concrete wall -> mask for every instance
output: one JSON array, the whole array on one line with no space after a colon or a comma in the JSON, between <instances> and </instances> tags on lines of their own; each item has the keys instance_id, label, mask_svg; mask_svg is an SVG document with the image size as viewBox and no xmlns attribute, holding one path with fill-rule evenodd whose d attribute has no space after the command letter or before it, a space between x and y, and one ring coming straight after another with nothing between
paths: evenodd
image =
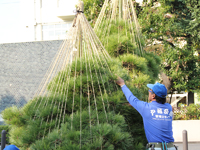
<instances>
[{"instance_id":1,"label":"concrete wall","mask_svg":"<svg viewBox=\"0 0 200 150\"><path fill-rule=\"evenodd\" d=\"M176 143L177 142L182 142L183 140L182 134L183 130L187 130L188 140L188 142L200 142L200 120L175 120L172 122L173 128L173 135Z\"/></svg>"},{"instance_id":2,"label":"concrete wall","mask_svg":"<svg viewBox=\"0 0 200 150\"><path fill-rule=\"evenodd\" d=\"M46 41L32 42L16 43L0 44L0 101L0 112L6 108L15 105L19 107L23 106L28 101L32 99L40 84L53 59L61 44L63 40L56 40L54 41Z\"/></svg>"}]
</instances>

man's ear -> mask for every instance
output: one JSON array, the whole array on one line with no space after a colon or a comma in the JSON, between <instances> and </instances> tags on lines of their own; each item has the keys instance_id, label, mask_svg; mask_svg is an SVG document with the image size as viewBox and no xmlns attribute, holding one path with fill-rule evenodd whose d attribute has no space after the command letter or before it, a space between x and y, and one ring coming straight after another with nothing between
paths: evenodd
<instances>
[{"instance_id":1,"label":"man's ear","mask_svg":"<svg viewBox=\"0 0 200 150\"><path fill-rule=\"evenodd\" d=\"M154 93L153 95L152 93L152 97L154 100L156 95Z\"/></svg>"}]
</instances>

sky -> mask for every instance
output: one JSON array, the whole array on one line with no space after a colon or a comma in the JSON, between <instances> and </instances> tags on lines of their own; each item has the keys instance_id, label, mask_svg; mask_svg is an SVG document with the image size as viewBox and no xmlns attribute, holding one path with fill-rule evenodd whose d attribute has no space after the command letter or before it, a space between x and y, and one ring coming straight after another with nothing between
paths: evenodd
<instances>
[{"instance_id":1,"label":"sky","mask_svg":"<svg viewBox=\"0 0 200 150\"><path fill-rule=\"evenodd\" d=\"M0 0L0 43L3 43L4 41L11 40L11 42L16 38L19 32L18 29L20 26L19 19L20 21L20 0Z\"/></svg>"}]
</instances>

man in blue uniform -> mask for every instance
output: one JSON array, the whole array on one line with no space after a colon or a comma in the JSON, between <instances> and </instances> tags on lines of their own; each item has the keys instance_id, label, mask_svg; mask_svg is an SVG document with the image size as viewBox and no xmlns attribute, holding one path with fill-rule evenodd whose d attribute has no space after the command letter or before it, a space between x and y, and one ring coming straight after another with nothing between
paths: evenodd
<instances>
[{"instance_id":1,"label":"man in blue uniform","mask_svg":"<svg viewBox=\"0 0 200 150\"><path fill-rule=\"evenodd\" d=\"M121 86L122 90L128 101L141 115L143 119L145 133L148 141L147 148L150 150L176 150L176 149L173 144L174 141L172 129L172 123L173 113L172 108L170 104L166 103L166 99L167 91L166 87L162 84L158 83L154 84L146 84L149 89L149 97L148 97L151 102L152 103L148 103L143 101L138 100L127 87L125 84L124 80L118 76L118 80L115 82L120 86Z\"/></svg>"},{"instance_id":2,"label":"man in blue uniform","mask_svg":"<svg viewBox=\"0 0 200 150\"><path fill-rule=\"evenodd\" d=\"M19 150L19 148L18 148L14 145L9 145L5 147L4 150Z\"/></svg>"}]
</instances>

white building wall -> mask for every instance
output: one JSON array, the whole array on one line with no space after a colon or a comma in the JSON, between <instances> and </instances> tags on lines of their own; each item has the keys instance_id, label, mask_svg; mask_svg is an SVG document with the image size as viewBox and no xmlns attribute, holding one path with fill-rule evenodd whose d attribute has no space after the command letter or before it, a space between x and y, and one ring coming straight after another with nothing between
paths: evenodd
<instances>
[{"instance_id":1,"label":"white building wall","mask_svg":"<svg viewBox=\"0 0 200 150\"><path fill-rule=\"evenodd\" d=\"M71 24L75 16L75 5L77 4L78 0L20 0L20 8L19 12L17 12L20 16L18 21L13 24L16 33L12 32L12 35L6 34L11 38L3 38L2 42L0 40L0 43L18 42L38 41L47 40L55 40L64 39L64 33L66 36L66 32ZM43 27L48 28L46 31L46 36L43 35ZM52 35L51 34L55 35L48 38L48 35ZM14 5L14 1L13 4L11 3L10 5ZM2 32L7 32L3 30L2 30ZM13 13L13 17L15 16Z\"/></svg>"},{"instance_id":2,"label":"white building wall","mask_svg":"<svg viewBox=\"0 0 200 150\"><path fill-rule=\"evenodd\" d=\"M35 5L34 8L35 6L34 11L34 17L35 23L41 23L42 21L41 8L42 10L41 5L41 0L33 0L35 1L34 4Z\"/></svg>"},{"instance_id":3,"label":"white building wall","mask_svg":"<svg viewBox=\"0 0 200 150\"><path fill-rule=\"evenodd\" d=\"M75 15L76 14L72 12L75 10L75 5L77 4L78 0L14 0L16 1L7 0L9 1L3 0L7 2L6 3L2 1L2 2L0 6L1 17L2 23L1 21L0 36L0 43L26 42L31 41L37 41L44 40L43 38L42 25L47 25L66 24L72 22L73 19ZM53 39L58 40L56 39L60 39L63 37L56 37ZM135 0L138 2L142 2L142 0ZM61 29L62 31L65 29Z\"/></svg>"},{"instance_id":4,"label":"white building wall","mask_svg":"<svg viewBox=\"0 0 200 150\"><path fill-rule=\"evenodd\" d=\"M36 17L36 21L37 27L36 33L37 37L36 40L49 40L64 39L66 36L66 32L70 27L75 16L75 12L72 12L75 10L75 6L78 1L79 0L72 0L74 1L68 0L35 0L36 2L36 13L37 13Z\"/></svg>"},{"instance_id":5,"label":"white building wall","mask_svg":"<svg viewBox=\"0 0 200 150\"><path fill-rule=\"evenodd\" d=\"M20 33L20 38L21 42L33 41L35 40L34 35L34 0L21 0L20 2L21 6L20 13L21 21L20 19L21 25L20 31L21 35Z\"/></svg>"},{"instance_id":6,"label":"white building wall","mask_svg":"<svg viewBox=\"0 0 200 150\"><path fill-rule=\"evenodd\" d=\"M195 104L200 104L200 100L197 93L194 93L194 100Z\"/></svg>"},{"instance_id":7,"label":"white building wall","mask_svg":"<svg viewBox=\"0 0 200 150\"><path fill-rule=\"evenodd\" d=\"M182 142L183 140L183 133L181 133L185 130L187 131L188 135L188 142L200 142L200 127L199 129L200 124L200 120L173 120L172 124L173 132L174 142Z\"/></svg>"}]
</instances>

